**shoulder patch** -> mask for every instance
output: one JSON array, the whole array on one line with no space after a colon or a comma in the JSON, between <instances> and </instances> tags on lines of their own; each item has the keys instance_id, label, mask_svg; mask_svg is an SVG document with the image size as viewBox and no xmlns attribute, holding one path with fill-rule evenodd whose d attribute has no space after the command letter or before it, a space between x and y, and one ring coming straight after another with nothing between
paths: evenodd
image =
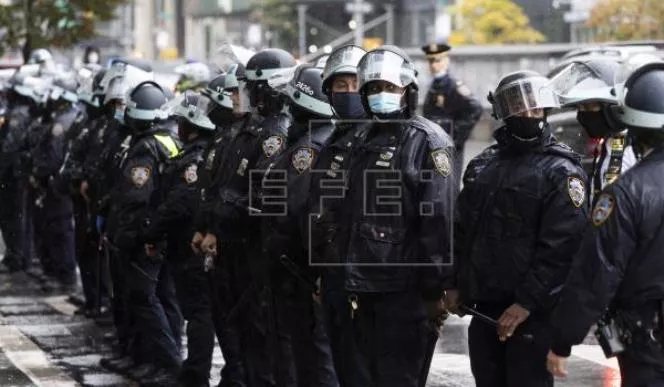
<instances>
[{"instance_id":1,"label":"shoulder patch","mask_svg":"<svg viewBox=\"0 0 664 387\"><path fill-rule=\"evenodd\" d=\"M55 137L59 137L63 135L64 131L64 127L63 125L59 123L55 123L52 128L52 135Z\"/></svg>"},{"instance_id":2,"label":"shoulder patch","mask_svg":"<svg viewBox=\"0 0 664 387\"><path fill-rule=\"evenodd\" d=\"M314 156L314 150L310 148L300 148L295 151L292 157L292 164L295 169L300 173L301 173L310 168L312 164Z\"/></svg>"},{"instance_id":3,"label":"shoulder patch","mask_svg":"<svg viewBox=\"0 0 664 387\"><path fill-rule=\"evenodd\" d=\"M146 166L139 166L131 168L131 178L132 182L136 188L140 188L148 182L150 178L151 174L151 169Z\"/></svg>"},{"instance_id":4,"label":"shoulder patch","mask_svg":"<svg viewBox=\"0 0 664 387\"><path fill-rule=\"evenodd\" d=\"M592 213L592 221L595 226L599 226L605 222L610 216L615 206L615 197L608 193L602 193L599 197L596 203Z\"/></svg>"},{"instance_id":5,"label":"shoulder patch","mask_svg":"<svg viewBox=\"0 0 664 387\"><path fill-rule=\"evenodd\" d=\"M580 208L585 201L586 195L586 189L585 184L582 180L577 177L568 177L567 182L567 191L570 198L575 207Z\"/></svg>"},{"instance_id":6,"label":"shoulder patch","mask_svg":"<svg viewBox=\"0 0 664 387\"><path fill-rule=\"evenodd\" d=\"M439 149L431 152L431 156L436 170L439 174L445 177L449 176L451 172L451 164L449 156L444 149Z\"/></svg>"},{"instance_id":7,"label":"shoulder patch","mask_svg":"<svg viewBox=\"0 0 664 387\"><path fill-rule=\"evenodd\" d=\"M283 138L280 136L271 136L264 140L262 145L263 151L266 157L272 157L281 147L283 143Z\"/></svg>"},{"instance_id":8,"label":"shoulder patch","mask_svg":"<svg viewBox=\"0 0 664 387\"><path fill-rule=\"evenodd\" d=\"M192 164L188 166L187 166L185 170L183 175L184 179L188 184L192 184L196 182L198 179L197 173L198 167L196 164Z\"/></svg>"}]
</instances>

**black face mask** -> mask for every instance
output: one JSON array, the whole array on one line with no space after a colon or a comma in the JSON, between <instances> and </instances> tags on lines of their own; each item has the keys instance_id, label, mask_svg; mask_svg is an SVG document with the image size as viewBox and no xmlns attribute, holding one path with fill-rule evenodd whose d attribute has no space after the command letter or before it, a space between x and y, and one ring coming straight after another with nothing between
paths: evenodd
<instances>
[{"instance_id":1,"label":"black face mask","mask_svg":"<svg viewBox=\"0 0 664 387\"><path fill-rule=\"evenodd\" d=\"M235 121L233 111L229 109L219 106L217 106L208 113L209 119L217 126L227 126Z\"/></svg>"},{"instance_id":2,"label":"black face mask","mask_svg":"<svg viewBox=\"0 0 664 387\"><path fill-rule=\"evenodd\" d=\"M540 136L543 132L546 122L546 118L530 118L513 116L506 119L505 120L507 130L514 136L520 139L527 140L534 139Z\"/></svg>"},{"instance_id":3,"label":"black face mask","mask_svg":"<svg viewBox=\"0 0 664 387\"><path fill-rule=\"evenodd\" d=\"M591 138L596 138L607 137L619 131L611 127L603 111L592 112L584 111L579 111L577 114L577 120L584 128Z\"/></svg>"},{"instance_id":4,"label":"black face mask","mask_svg":"<svg viewBox=\"0 0 664 387\"><path fill-rule=\"evenodd\" d=\"M338 117L342 119L361 119L366 117L366 113L363 106L361 97L359 93L346 92L344 93L331 93L331 103Z\"/></svg>"}]
</instances>

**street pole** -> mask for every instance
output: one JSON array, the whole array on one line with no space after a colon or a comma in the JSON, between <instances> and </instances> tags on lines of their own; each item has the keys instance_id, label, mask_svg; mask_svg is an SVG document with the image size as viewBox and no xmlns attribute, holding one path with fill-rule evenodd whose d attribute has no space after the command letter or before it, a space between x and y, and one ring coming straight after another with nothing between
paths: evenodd
<instances>
[{"instance_id":1,"label":"street pole","mask_svg":"<svg viewBox=\"0 0 664 387\"><path fill-rule=\"evenodd\" d=\"M355 45L362 47L364 42L364 21L363 4L363 0L355 0L355 8L353 17L356 23L355 36Z\"/></svg>"},{"instance_id":2,"label":"street pole","mask_svg":"<svg viewBox=\"0 0 664 387\"><path fill-rule=\"evenodd\" d=\"M392 4L385 5L388 20L387 18L386 25L386 44L393 45L394 43L394 5Z\"/></svg>"},{"instance_id":3,"label":"street pole","mask_svg":"<svg viewBox=\"0 0 664 387\"><path fill-rule=\"evenodd\" d=\"M299 57L303 57L307 54L306 39L306 15L307 5L301 4L297 5L298 16L299 38Z\"/></svg>"}]
</instances>

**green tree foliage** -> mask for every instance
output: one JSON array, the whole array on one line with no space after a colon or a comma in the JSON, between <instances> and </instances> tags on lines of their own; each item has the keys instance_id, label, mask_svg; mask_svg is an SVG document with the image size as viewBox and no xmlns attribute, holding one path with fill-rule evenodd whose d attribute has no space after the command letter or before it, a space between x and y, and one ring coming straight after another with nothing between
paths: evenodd
<instances>
[{"instance_id":1,"label":"green tree foliage","mask_svg":"<svg viewBox=\"0 0 664 387\"><path fill-rule=\"evenodd\" d=\"M529 19L520 6L509 0L463 0L460 4L449 9L450 13L461 16L462 22L452 33L448 41L454 45L469 44L498 44L531 43L542 42L546 40L543 34L531 27Z\"/></svg>"},{"instance_id":2,"label":"green tree foliage","mask_svg":"<svg viewBox=\"0 0 664 387\"><path fill-rule=\"evenodd\" d=\"M33 48L44 47L68 47L82 40L91 38L95 36L95 23L101 21L108 21L114 18L115 9L128 0L15 0L9 5L0 6L0 29L5 33L0 40L0 54L13 49L21 49L26 60Z\"/></svg>"},{"instance_id":3,"label":"green tree foliage","mask_svg":"<svg viewBox=\"0 0 664 387\"><path fill-rule=\"evenodd\" d=\"M653 39L664 39L664 2L660 0L603 0L596 3L591 10L587 25L595 31L595 40L602 41L646 40Z\"/></svg>"},{"instance_id":4,"label":"green tree foliage","mask_svg":"<svg viewBox=\"0 0 664 387\"><path fill-rule=\"evenodd\" d=\"M298 21L297 10L295 4L289 1L279 0L253 0L256 10L252 15L252 19L263 27L264 32L270 33L270 42L272 47L279 47L291 52L297 51L298 45Z\"/></svg>"}]
</instances>

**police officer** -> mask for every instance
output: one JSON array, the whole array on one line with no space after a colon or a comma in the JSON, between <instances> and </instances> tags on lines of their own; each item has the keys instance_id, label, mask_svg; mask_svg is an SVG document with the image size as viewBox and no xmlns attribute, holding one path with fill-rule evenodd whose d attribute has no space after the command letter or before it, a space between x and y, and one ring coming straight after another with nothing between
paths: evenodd
<instances>
[{"instance_id":1,"label":"police officer","mask_svg":"<svg viewBox=\"0 0 664 387\"><path fill-rule=\"evenodd\" d=\"M326 318L326 329L336 361L334 362L335 372L339 380L346 385L359 385L352 378L347 365L355 364L351 357L344 361L338 360L350 354L350 350L344 350L345 345L352 343L345 338L352 336L350 315L345 310L348 302L343 286L344 277L343 270L330 265L339 263L340 252L335 249L336 245L329 242L336 239L339 223L338 218L343 209L343 185L352 147L360 134L366 113L358 90L357 65L366 51L354 45L348 45L339 48L331 53L324 68L322 90L328 98L335 118L333 132L312 163L309 210L306 214L304 230L311 260L321 271L321 283L320 290Z\"/></svg>"},{"instance_id":2,"label":"police officer","mask_svg":"<svg viewBox=\"0 0 664 387\"><path fill-rule=\"evenodd\" d=\"M308 191L310 187L311 165L334 128L325 120L332 117L332 110L322 89L322 69L306 64L298 66L283 90L293 122L289 129L284 151L262 166L267 171L258 189L257 198L268 198L283 197L283 201L275 204L268 199L249 205L261 209L262 260L273 290L274 304L274 315L269 318L274 321L273 335L278 347L274 360L277 364L277 386L338 386L333 369L329 345L322 326L322 310L313 301L312 295L318 292L316 281L317 273L310 268L306 246L298 224L307 211Z\"/></svg>"},{"instance_id":3,"label":"police officer","mask_svg":"<svg viewBox=\"0 0 664 387\"><path fill-rule=\"evenodd\" d=\"M438 124L452 136L456 150L456 157L454 167L458 188L460 184L464 159L464 147L474 127L481 117L483 110L481 105L477 99L473 97L469 88L464 82L451 76L448 71L449 59L448 53L451 47L443 42L423 46L422 50L425 54L433 80L425 100L423 108L423 116Z\"/></svg>"},{"instance_id":4,"label":"police officer","mask_svg":"<svg viewBox=\"0 0 664 387\"><path fill-rule=\"evenodd\" d=\"M32 96L32 87L26 84L27 76L18 72L9 79L9 90L7 94L7 111L5 120L0 129L0 191L0 199L5 203L20 203L20 205L0 206L0 226L6 248L5 255L2 264L11 272L27 269L29 250L25 249L22 236L29 241L31 237L21 225L21 221L32 221L28 211L27 176L23 176L23 169L22 155L28 150L25 146L28 127L31 119L36 112L37 106Z\"/></svg>"},{"instance_id":5,"label":"police officer","mask_svg":"<svg viewBox=\"0 0 664 387\"><path fill-rule=\"evenodd\" d=\"M209 119L216 125L217 129L204 154L204 163L199 167L198 188L200 192L199 205L195 221L195 234L192 240L192 248L196 254L201 254L200 245L206 235L212 228L211 214L222 177L220 173L224 168L222 157L226 154L226 150L236 133L253 119L246 106L241 106L239 89L244 81L244 66L240 64L233 64L227 73L215 77L206 87L202 94L206 95L214 102L214 106L208 113ZM233 297L236 284L228 272L217 259L217 264L208 273L208 280L211 293L212 311L217 338L224 357L224 365L221 371L221 386L241 385L244 381L244 374L240 338L236 325L225 319L237 300Z\"/></svg>"},{"instance_id":6,"label":"police officer","mask_svg":"<svg viewBox=\"0 0 664 387\"><path fill-rule=\"evenodd\" d=\"M222 157L224 167L219 171L220 181L214 209L212 230L207 234L201 245L204 253L216 254L218 237L220 241L220 270L229 270L229 276L234 286L232 290L234 304L226 313L225 322L242 328L243 353L246 376L244 383L252 386L275 385L275 376L270 365L272 359L267 318L271 304L267 295L270 289L259 274L265 271L257 258L261 255L260 223L258 218L249 216L251 180L260 181L262 173L255 168L265 160L271 160L282 151L286 143L287 129L290 125L289 119L282 112L283 102L277 93L268 86L267 80L279 71L296 65L294 58L288 52L278 49L267 49L254 54L247 63L245 73L248 85L239 89L242 94L248 91L250 104L256 112L235 136Z\"/></svg>"},{"instance_id":7,"label":"police officer","mask_svg":"<svg viewBox=\"0 0 664 387\"><path fill-rule=\"evenodd\" d=\"M60 170L60 174L69 186L74 206L76 253L80 273L84 299L82 306L75 312L90 317L96 317L108 311L108 294L104 271L105 267L100 259L98 251L100 241L92 220L93 214L93 203L88 192L79 190L84 179L85 161L95 136L94 129L98 127L103 112L97 99L93 98L93 84L95 72L101 69L97 66L89 65L82 68L77 91L80 108L78 115L68 135L68 148L65 160Z\"/></svg>"},{"instance_id":8,"label":"police officer","mask_svg":"<svg viewBox=\"0 0 664 387\"><path fill-rule=\"evenodd\" d=\"M612 107L618 103L612 91L614 80L620 67L619 63L613 59L600 59L596 58L573 62L554 77L551 82L562 107L570 107L578 109L577 119L590 138L599 140L594 156L588 192L591 205L594 197L607 185L612 183L623 173L636 163L636 158L631 145L629 136L617 119Z\"/></svg>"},{"instance_id":9,"label":"police officer","mask_svg":"<svg viewBox=\"0 0 664 387\"><path fill-rule=\"evenodd\" d=\"M179 137L185 144L179 155L171 161L163 174L159 189L160 195L164 198L152 217L144 235L146 254L153 257L158 254L157 245L164 237L167 245L166 258L172 266L179 305L187 322L188 355L182 366L178 379L183 386L208 386L209 374L211 368L214 343L214 329L210 307L209 290L205 288L207 284L204 265L204 261L195 257L190 247L193 231L193 223L199 196L197 189L198 169L202 164L204 151L215 130L215 125L207 118L207 113L213 106L208 98L197 93L186 90L173 114L179 119Z\"/></svg>"},{"instance_id":10,"label":"police officer","mask_svg":"<svg viewBox=\"0 0 664 387\"><path fill-rule=\"evenodd\" d=\"M131 90L126 99L123 122L131 129L133 135L129 147L123 156L111 196L111 207L108 223L114 230L111 243L126 259L122 273L126 276L125 290L126 303L130 306L140 343L134 359L138 366L129 374L143 383L154 385L169 385L175 382L181 364L180 345L182 319L175 297L171 275L168 265L158 256L146 255L143 242L145 229L159 203L157 195L162 179L162 173L168 160L179 154L179 144L172 134L156 123L168 117L160 108L168 101L161 86L152 81L144 81Z\"/></svg>"},{"instance_id":11,"label":"police officer","mask_svg":"<svg viewBox=\"0 0 664 387\"><path fill-rule=\"evenodd\" d=\"M59 174L67 148L67 134L78 116L79 110L73 105L77 102L76 85L74 79L60 78L55 80L50 92L46 109L48 115L42 123L42 129L38 141L31 150L32 165L29 180L37 196L33 218L35 229L35 241L44 274L50 278L44 285L44 290L57 290L73 291L77 283L74 230L73 225L73 204L66 183Z\"/></svg>"},{"instance_id":12,"label":"police officer","mask_svg":"<svg viewBox=\"0 0 664 387\"><path fill-rule=\"evenodd\" d=\"M457 290L447 290L445 303L451 311L458 313L459 302L497 320L497 327L473 317L468 333L471 367L477 386L553 386L553 380L543 365L550 340L550 332L547 325L552 307L572 263L571 257L578 247L586 219L586 177L580 163L580 158L567 147L558 143L551 134L546 119L547 110L558 105L546 78L533 71L520 71L505 75L489 98L493 105L495 117L505 123L494 132L497 144L486 149L470 163L464 177L464 187L458 199L454 236L456 277L453 285Z\"/></svg>"},{"instance_id":13,"label":"police officer","mask_svg":"<svg viewBox=\"0 0 664 387\"><path fill-rule=\"evenodd\" d=\"M661 262L664 234L662 215L664 210L662 170L664 163L664 138L663 134L664 114L657 96L664 94L664 63L656 62L637 68L627 79L623 93L618 93L620 104L618 118L634 137L634 145L644 158L632 168L603 190L597 199L592 214L592 223L584 236L583 242L576 258L579 262L573 268L551 319L554 330L553 343L547 359L547 367L556 376L566 376L565 358L569 356L571 346L582 342L592 324L597 322L601 329L608 328L613 337L599 334L600 343L610 338L614 345L603 348L608 357L617 356L623 385L627 387L663 385L664 381L663 324L664 272Z\"/></svg>"},{"instance_id":14,"label":"police officer","mask_svg":"<svg viewBox=\"0 0 664 387\"><path fill-rule=\"evenodd\" d=\"M346 314L351 320L351 334L344 338L352 342L334 362L346 362L348 369L346 375L354 378L340 380L342 385L419 386L426 382L422 379L428 360L433 353L437 331L431 323L438 324L442 314L442 284L445 262L450 262L451 209L454 201L453 172L454 147L451 138L437 125L415 114L418 93L417 74L412 61L401 49L393 46L383 46L364 54L358 65L359 92L366 112L374 120L354 144L348 164L343 208L337 219L340 231L333 242L341 255L343 278L337 285L344 294L346 301L335 314Z\"/></svg>"},{"instance_id":15,"label":"police officer","mask_svg":"<svg viewBox=\"0 0 664 387\"><path fill-rule=\"evenodd\" d=\"M203 89L211 79L211 70L206 64L197 62L183 64L175 68L174 72L180 76L175 86L175 92L179 94L184 92L186 90L195 90L197 91Z\"/></svg>"}]
</instances>

